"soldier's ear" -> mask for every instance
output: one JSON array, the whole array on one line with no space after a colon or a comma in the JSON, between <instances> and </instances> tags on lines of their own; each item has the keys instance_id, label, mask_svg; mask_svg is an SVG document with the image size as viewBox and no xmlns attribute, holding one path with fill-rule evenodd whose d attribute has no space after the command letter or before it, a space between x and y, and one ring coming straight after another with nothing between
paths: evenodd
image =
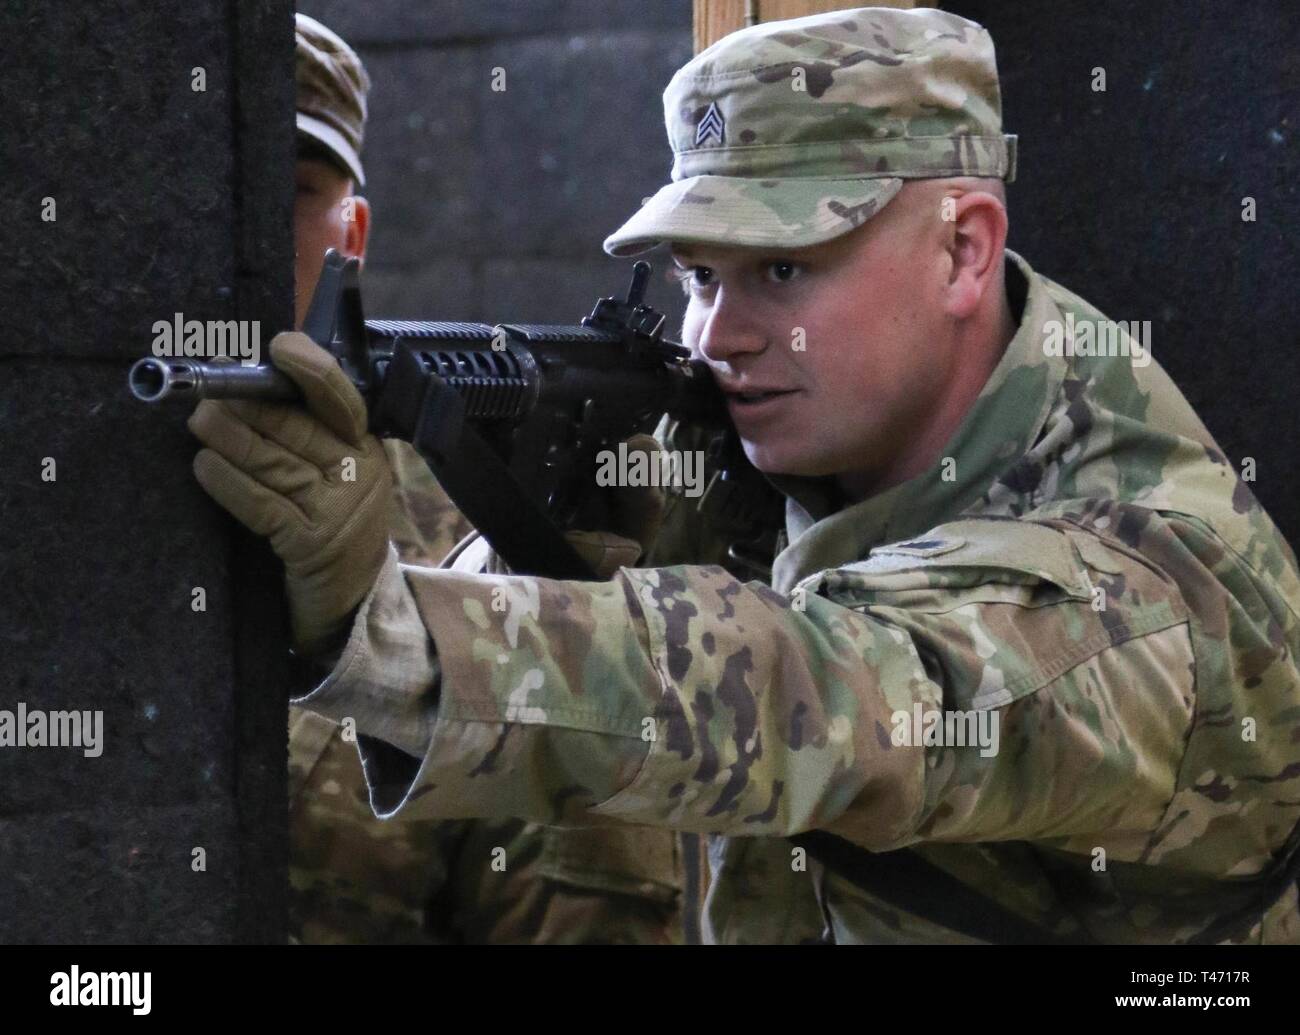
<instances>
[{"instance_id":1,"label":"soldier's ear","mask_svg":"<svg viewBox=\"0 0 1300 1035\"><path fill-rule=\"evenodd\" d=\"M1008 222L1005 206L993 194L983 191L971 191L953 199L950 215L944 220L952 229L944 239L951 260L947 302L948 313L959 318L966 318L977 312L988 293L995 288L1002 265Z\"/></svg>"},{"instance_id":2,"label":"soldier's ear","mask_svg":"<svg viewBox=\"0 0 1300 1035\"><path fill-rule=\"evenodd\" d=\"M370 209L367 199L354 195L347 200L351 202L350 209L350 218L345 220L345 231L344 252L346 256L358 258L364 266L370 223Z\"/></svg>"}]
</instances>

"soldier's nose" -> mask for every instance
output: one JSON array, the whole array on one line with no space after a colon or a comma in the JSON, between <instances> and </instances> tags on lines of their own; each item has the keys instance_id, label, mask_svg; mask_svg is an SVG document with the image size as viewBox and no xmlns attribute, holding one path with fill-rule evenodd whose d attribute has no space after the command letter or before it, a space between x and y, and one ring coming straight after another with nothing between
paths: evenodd
<instances>
[{"instance_id":1,"label":"soldier's nose","mask_svg":"<svg viewBox=\"0 0 1300 1035\"><path fill-rule=\"evenodd\" d=\"M761 352L767 347L767 337L765 331L752 317L746 306L739 299L725 297L724 290L720 291L703 322L695 348L705 360L714 363L725 363L740 355Z\"/></svg>"}]
</instances>

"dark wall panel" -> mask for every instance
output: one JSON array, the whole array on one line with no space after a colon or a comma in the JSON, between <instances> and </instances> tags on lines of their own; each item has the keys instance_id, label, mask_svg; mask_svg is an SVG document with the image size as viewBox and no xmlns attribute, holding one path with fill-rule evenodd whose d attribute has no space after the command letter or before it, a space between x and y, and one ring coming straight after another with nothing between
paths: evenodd
<instances>
[{"instance_id":1,"label":"dark wall panel","mask_svg":"<svg viewBox=\"0 0 1300 1035\"><path fill-rule=\"evenodd\" d=\"M92 758L76 747L0 747L0 941L183 942L282 939L284 926L285 736L279 572L262 546L243 538L199 490L188 469L195 447L180 412L145 408L125 391L129 360L150 351L155 319L258 319L265 340L292 319L292 6L285 0L200 0L179 6L124 0L112 5L7 4L0 18L6 240L0 282L6 317L0 324L0 709L103 711L102 753ZM191 608L196 586L206 593L206 611ZM42 220L44 198L54 198L54 220ZM204 849L206 870L194 869L194 848ZM205 90L195 90L195 67L203 70Z\"/></svg>"},{"instance_id":2,"label":"dark wall panel","mask_svg":"<svg viewBox=\"0 0 1300 1035\"><path fill-rule=\"evenodd\" d=\"M1300 7L1291 0L1119 2L1115 0L962 0L941 5L989 27L997 48L1007 130L1020 133L1020 175L1010 189L1011 244L1042 272L1087 298L1114 320L1151 320L1153 355L1179 384L1237 468L1247 456L1256 460L1255 492L1294 545L1300 544L1300 498L1294 490L1300 422L1293 396L1300 386L1300 328L1294 276L1300 254L1300 143ZM1244 198L1254 198L1256 219L1242 221ZM1105 92L1093 90L1094 68L1105 70Z\"/></svg>"}]
</instances>

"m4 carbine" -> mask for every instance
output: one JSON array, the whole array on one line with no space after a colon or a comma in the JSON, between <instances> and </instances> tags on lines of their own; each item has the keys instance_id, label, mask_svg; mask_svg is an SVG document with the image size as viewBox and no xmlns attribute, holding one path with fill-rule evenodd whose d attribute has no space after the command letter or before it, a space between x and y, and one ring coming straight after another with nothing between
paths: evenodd
<instances>
[{"instance_id":1,"label":"m4 carbine","mask_svg":"<svg viewBox=\"0 0 1300 1035\"><path fill-rule=\"evenodd\" d=\"M770 489L743 456L727 416L725 402L706 365L663 336L664 317L642 301L651 267L638 261L626 300L602 298L579 326L364 320L357 260L328 251L303 331L333 354L367 402L371 432L412 443L458 508L515 572L555 578L591 579L594 574L563 536L566 529L606 530L605 498L596 483L597 455L634 435L652 431L664 414L717 431L709 448L732 499L742 482L758 493ZM130 369L130 388L138 399L198 398L288 401L301 397L293 381L272 367L147 357Z\"/></svg>"}]
</instances>

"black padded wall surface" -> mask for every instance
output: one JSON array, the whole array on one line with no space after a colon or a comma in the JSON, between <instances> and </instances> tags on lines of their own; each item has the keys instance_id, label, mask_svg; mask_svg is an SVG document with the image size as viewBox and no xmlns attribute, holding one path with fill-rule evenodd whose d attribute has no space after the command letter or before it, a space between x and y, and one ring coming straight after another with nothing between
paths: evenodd
<instances>
[{"instance_id":1,"label":"black padded wall surface","mask_svg":"<svg viewBox=\"0 0 1300 1035\"><path fill-rule=\"evenodd\" d=\"M1020 134L1019 177L1009 190L1011 245L1041 271L1089 300L1114 320L1150 320L1152 356L1172 375L1243 478L1254 460L1252 489L1293 544L1300 544L1300 497L1294 492L1300 422L1293 395L1300 385L1300 336L1295 272L1300 254L1300 143L1300 6L1289 0L1122 3L1115 0L961 0L940 6L986 25L997 47L1006 130Z\"/></svg>"},{"instance_id":2,"label":"black padded wall surface","mask_svg":"<svg viewBox=\"0 0 1300 1035\"><path fill-rule=\"evenodd\" d=\"M188 319L259 321L263 344L292 320L293 28L288 0L201 0L177 6L126 0L113 4L46 5L19 1L0 12L4 104L0 108L5 205L0 324L0 544L0 725L43 712L51 732L60 712L82 715L81 746L17 744L0 737L0 942L274 942L283 938L285 738L279 574L265 548L243 537L198 488L189 471L195 444L184 427L185 410L146 408L125 390L129 362L151 350L153 322L181 313Z\"/></svg>"}]
</instances>

